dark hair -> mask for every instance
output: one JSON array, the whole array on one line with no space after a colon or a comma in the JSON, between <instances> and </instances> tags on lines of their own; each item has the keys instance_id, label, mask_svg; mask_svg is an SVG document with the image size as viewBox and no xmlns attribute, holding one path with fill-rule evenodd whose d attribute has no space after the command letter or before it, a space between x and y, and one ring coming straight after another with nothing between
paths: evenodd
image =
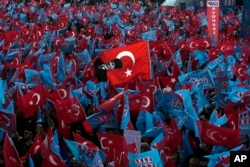
<instances>
[{"instance_id":1,"label":"dark hair","mask_svg":"<svg viewBox=\"0 0 250 167\"><path fill-rule=\"evenodd\" d=\"M115 68L122 68L123 64L122 66L122 63L120 59L115 59L110 62L114 62L115 66Z\"/></svg>"}]
</instances>

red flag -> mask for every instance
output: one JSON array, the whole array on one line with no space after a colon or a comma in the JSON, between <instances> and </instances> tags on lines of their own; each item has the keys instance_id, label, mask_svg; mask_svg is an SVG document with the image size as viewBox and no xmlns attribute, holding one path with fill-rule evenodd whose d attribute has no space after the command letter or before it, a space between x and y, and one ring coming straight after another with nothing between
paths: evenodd
<instances>
[{"instance_id":1,"label":"red flag","mask_svg":"<svg viewBox=\"0 0 250 167\"><path fill-rule=\"evenodd\" d=\"M102 149L106 155L107 157L107 162L111 162L114 161L120 158L126 151L127 153L126 148L127 145L125 137L117 134L106 133L100 132L101 133L97 133L98 138Z\"/></svg>"},{"instance_id":2,"label":"red flag","mask_svg":"<svg viewBox=\"0 0 250 167\"><path fill-rule=\"evenodd\" d=\"M178 80L179 79L174 76L167 76L165 77L158 77L159 81L160 84L163 90L163 92L167 91L168 92L172 92L174 89L174 87Z\"/></svg>"},{"instance_id":3,"label":"red flag","mask_svg":"<svg viewBox=\"0 0 250 167\"><path fill-rule=\"evenodd\" d=\"M151 113L154 111L154 103L153 94L150 92L141 92L143 93L135 94L130 94L128 95L129 99L129 103L130 113L132 118L137 118L138 115L141 110L147 111Z\"/></svg>"},{"instance_id":4,"label":"red flag","mask_svg":"<svg viewBox=\"0 0 250 167\"><path fill-rule=\"evenodd\" d=\"M240 131L238 130L232 130L228 128L220 127L204 122L198 121L199 126L197 127L201 127L199 130L201 135L201 139L206 143L214 145L221 145L227 147L232 148L238 145L240 141Z\"/></svg>"},{"instance_id":5,"label":"red flag","mask_svg":"<svg viewBox=\"0 0 250 167\"><path fill-rule=\"evenodd\" d=\"M4 112L0 111L0 127L5 130L9 133L13 133L16 129L16 115L14 114Z\"/></svg>"},{"instance_id":6,"label":"red flag","mask_svg":"<svg viewBox=\"0 0 250 167\"><path fill-rule=\"evenodd\" d=\"M80 135L76 133L73 133L74 140L79 143L85 144L89 149L95 151L99 149L100 148L95 145L95 144L88 140L84 138Z\"/></svg>"},{"instance_id":7,"label":"red flag","mask_svg":"<svg viewBox=\"0 0 250 167\"><path fill-rule=\"evenodd\" d=\"M145 40L145 42L141 42L121 47L116 48L106 51L102 52L100 56L101 59L104 64L109 64L111 61L116 60L121 62L122 63L122 67L117 69L117 68L107 70L107 77L113 85L117 85L128 82L130 80L134 78L139 76L143 79L147 79L151 78L151 72L150 61L148 44Z\"/></svg>"},{"instance_id":8,"label":"red flag","mask_svg":"<svg viewBox=\"0 0 250 167\"><path fill-rule=\"evenodd\" d=\"M231 69L237 78L242 82L250 78L247 71L248 71L248 66L246 64L242 63L243 64L238 64L232 67L231 68Z\"/></svg>"},{"instance_id":9,"label":"red flag","mask_svg":"<svg viewBox=\"0 0 250 167\"><path fill-rule=\"evenodd\" d=\"M86 114L84 109L77 98L78 97L74 97L76 96L70 98L64 99L64 100L59 97L61 95L55 95L58 97L55 101L55 107L57 115L60 115L61 120L62 119L68 124L83 120L84 119L86 118ZM58 94L58 92L54 92L53 94Z\"/></svg>"},{"instance_id":10,"label":"red flag","mask_svg":"<svg viewBox=\"0 0 250 167\"><path fill-rule=\"evenodd\" d=\"M98 106L98 109L104 110L106 112L110 112L114 110L112 109L116 106L115 105L121 102L123 96L123 92L122 92L118 94L117 94L114 96L110 98Z\"/></svg>"},{"instance_id":11,"label":"red flag","mask_svg":"<svg viewBox=\"0 0 250 167\"><path fill-rule=\"evenodd\" d=\"M154 95L158 88L160 88L159 82L157 78L152 78L154 79L140 80L136 83L136 90L139 90L141 92L149 92L153 94Z\"/></svg>"},{"instance_id":12,"label":"red flag","mask_svg":"<svg viewBox=\"0 0 250 167\"><path fill-rule=\"evenodd\" d=\"M18 153L12 140L11 137L10 138L6 132L4 136L3 149L3 154L5 165L5 167L22 167L22 166Z\"/></svg>"},{"instance_id":13,"label":"red flag","mask_svg":"<svg viewBox=\"0 0 250 167\"><path fill-rule=\"evenodd\" d=\"M40 144L43 142L43 138L41 134L38 134L35 139L33 143L29 148L25 155L21 157L21 159L22 161L27 160L29 156L34 157L36 155L41 153L41 148Z\"/></svg>"},{"instance_id":14,"label":"red flag","mask_svg":"<svg viewBox=\"0 0 250 167\"><path fill-rule=\"evenodd\" d=\"M41 144L41 148L44 155L43 157L45 158L43 159L41 167L67 167L65 163L63 163L59 157L58 157L52 152L47 148L45 146L42 142Z\"/></svg>"},{"instance_id":15,"label":"red flag","mask_svg":"<svg viewBox=\"0 0 250 167\"><path fill-rule=\"evenodd\" d=\"M45 97L43 92L43 88L40 84L34 88L33 89L28 91L27 93L23 94L20 89L17 89L17 99L18 97L17 103L16 103L20 110L23 114L25 118L29 118L33 116L36 116L38 108L38 106L39 106L45 103Z\"/></svg>"}]
</instances>

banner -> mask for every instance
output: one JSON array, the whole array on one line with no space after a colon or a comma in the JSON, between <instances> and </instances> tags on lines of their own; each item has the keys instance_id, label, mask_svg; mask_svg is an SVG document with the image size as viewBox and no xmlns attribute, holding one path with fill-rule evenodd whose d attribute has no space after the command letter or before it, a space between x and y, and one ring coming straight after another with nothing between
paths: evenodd
<instances>
[{"instance_id":1,"label":"banner","mask_svg":"<svg viewBox=\"0 0 250 167\"><path fill-rule=\"evenodd\" d=\"M220 9L220 1L218 0L207 0L207 11L208 27L208 35L213 37L214 38L215 38L216 43L218 43L219 29L219 25Z\"/></svg>"},{"instance_id":2,"label":"banner","mask_svg":"<svg viewBox=\"0 0 250 167\"><path fill-rule=\"evenodd\" d=\"M236 4L236 0L222 0L221 3L221 11L222 9L223 13L227 13L229 11L235 11Z\"/></svg>"},{"instance_id":3,"label":"banner","mask_svg":"<svg viewBox=\"0 0 250 167\"><path fill-rule=\"evenodd\" d=\"M205 9L206 7L206 0L194 0L193 3L195 10L196 11L200 9Z\"/></svg>"},{"instance_id":4,"label":"banner","mask_svg":"<svg viewBox=\"0 0 250 167\"><path fill-rule=\"evenodd\" d=\"M243 0L243 11L242 22L241 37L250 37L250 10L248 9L250 5L250 0Z\"/></svg>"}]
</instances>

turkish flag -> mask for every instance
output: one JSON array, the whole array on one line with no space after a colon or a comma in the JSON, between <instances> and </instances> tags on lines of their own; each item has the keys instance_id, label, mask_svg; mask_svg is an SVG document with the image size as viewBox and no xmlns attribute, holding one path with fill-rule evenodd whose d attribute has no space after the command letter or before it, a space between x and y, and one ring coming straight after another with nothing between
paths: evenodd
<instances>
[{"instance_id":1,"label":"turkish flag","mask_svg":"<svg viewBox=\"0 0 250 167\"><path fill-rule=\"evenodd\" d=\"M100 132L98 133L97 134L98 138L102 149L106 155L107 157L107 162L117 161L115 160L119 159L121 160L121 158L122 156L126 156L123 154L127 152L127 145L125 137L117 134L106 133Z\"/></svg>"},{"instance_id":2,"label":"turkish flag","mask_svg":"<svg viewBox=\"0 0 250 167\"><path fill-rule=\"evenodd\" d=\"M14 132L16 129L16 115L14 114L4 112L0 111L0 127L5 130L9 133L14 133Z\"/></svg>"},{"instance_id":3,"label":"turkish flag","mask_svg":"<svg viewBox=\"0 0 250 167\"><path fill-rule=\"evenodd\" d=\"M140 77L139 76L143 79L150 79L151 77L151 71L150 58L149 51L148 42L144 41L142 42L141 42L116 48L102 52L100 56L101 59L104 64L106 64L116 59L119 59L122 63L122 67L120 68L116 68L107 71L107 77L113 85L117 85L125 83L136 77Z\"/></svg>"},{"instance_id":4,"label":"turkish flag","mask_svg":"<svg viewBox=\"0 0 250 167\"><path fill-rule=\"evenodd\" d=\"M86 114L84 109L80 103L77 97L73 96L74 97L67 97L66 99L62 99L59 94L58 92L53 92L53 95L58 98L55 101L55 107L57 115L60 115L60 118L64 120L66 124L70 124L75 122L80 121L86 118Z\"/></svg>"},{"instance_id":5,"label":"turkish flag","mask_svg":"<svg viewBox=\"0 0 250 167\"><path fill-rule=\"evenodd\" d=\"M206 143L214 145L221 145L229 148L233 148L239 144L240 142L240 131L238 130L233 130L228 128L220 127L207 123L208 122L197 121L197 122L201 136L201 139Z\"/></svg>"},{"instance_id":6,"label":"turkish flag","mask_svg":"<svg viewBox=\"0 0 250 167\"><path fill-rule=\"evenodd\" d=\"M140 92L142 93L134 94L130 94L128 95L129 99L129 103L130 113L132 118L137 118L137 115L138 117L140 111L147 111L151 113L154 111L154 101L153 97L154 97L152 93L150 92Z\"/></svg>"},{"instance_id":7,"label":"turkish flag","mask_svg":"<svg viewBox=\"0 0 250 167\"><path fill-rule=\"evenodd\" d=\"M44 157L43 161L41 165L41 167L67 167L65 163L61 161L62 160L47 148L46 147L42 142L41 144L41 149L43 153Z\"/></svg>"},{"instance_id":8,"label":"turkish flag","mask_svg":"<svg viewBox=\"0 0 250 167\"><path fill-rule=\"evenodd\" d=\"M167 76L165 77L158 77L159 82L163 90L163 92L167 91L168 92L172 92L174 89L174 87L178 80L179 79L174 76Z\"/></svg>"},{"instance_id":9,"label":"turkish flag","mask_svg":"<svg viewBox=\"0 0 250 167\"><path fill-rule=\"evenodd\" d=\"M248 71L248 66L246 64L242 63L243 64L236 64L235 66L231 67L231 69L237 78L242 82L250 78L247 71Z\"/></svg>"},{"instance_id":10,"label":"turkish flag","mask_svg":"<svg viewBox=\"0 0 250 167\"><path fill-rule=\"evenodd\" d=\"M17 90L17 97L18 99L16 104L20 110L23 114L25 118L29 118L35 116L36 116L38 108L38 106L39 106L45 103L45 96L43 92L43 88L41 84L40 84L31 90L28 90L27 93L23 94L23 89L22 91L19 87Z\"/></svg>"},{"instance_id":11,"label":"turkish flag","mask_svg":"<svg viewBox=\"0 0 250 167\"><path fill-rule=\"evenodd\" d=\"M22 166L18 153L12 140L11 137L10 138L6 132L4 136L3 149L3 154L5 165L5 167L22 167Z\"/></svg>"},{"instance_id":12,"label":"turkish flag","mask_svg":"<svg viewBox=\"0 0 250 167\"><path fill-rule=\"evenodd\" d=\"M38 134L38 136L37 134L33 143L29 148L25 155L21 157L21 159L22 161L27 160L29 156L34 157L36 155L41 153L41 146L40 146L43 141L43 138L41 134Z\"/></svg>"}]
</instances>

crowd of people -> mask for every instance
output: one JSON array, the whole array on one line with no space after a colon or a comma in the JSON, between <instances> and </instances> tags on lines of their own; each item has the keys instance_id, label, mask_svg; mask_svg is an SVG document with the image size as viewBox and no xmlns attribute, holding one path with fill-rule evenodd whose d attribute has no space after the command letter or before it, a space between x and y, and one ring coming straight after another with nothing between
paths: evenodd
<instances>
[{"instance_id":1,"label":"crowd of people","mask_svg":"<svg viewBox=\"0 0 250 167\"><path fill-rule=\"evenodd\" d=\"M0 115L1 128L0 159L0 166L12 166L7 164L3 155L5 149L3 144L6 139L4 135L8 134L12 139L23 166L32 166L29 160L30 155L35 166L46 165L43 153L33 155L30 151L40 136L44 142L48 139L51 132L58 132L58 146L60 150L60 157L66 166L88 166L88 164L78 161L66 143L64 139L75 141L74 134L78 134L92 143L100 150L104 149L98 139L97 132L103 131L98 127L106 123L106 127L120 129L121 120L123 116L116 114L118 126L113 127L106 122L91 122L94 114L101 113L98 106L118 95L120 90L135 91L149 89L152 84L159 89L151 91L154 101L154 105L147 113L160 113L160 120L169 128L162 133L174 150L167 153L171 160L162 160L162 166L199 167L211 166L229 162L222 159L213 161L209 156L228 151L244 143L244 149L248 150L249 139L245 133L240 135L240 141L233 147L216 148L210 143L201 139L189 121L200 121L215 125L217 120L226 115L227 121L218 125L234 130L230 124L230 115L242 109L247 109L248 99L249 74L248 69L250 52L249 41L240 37L242 10L230 11L220 14L219 39L217 43L207 32L208 24L206 17L206 9L195 10L191 5L185 10L180 10L175 7L165 7L153 2L107 3L87 4L61 1L0 1L0 74L2 90L0 94L1 112L6 113L9 105L14 104L13 113L15 117L12 125L4 126L5 116ZM97 70L98 58L101 53L119 47L134 44L145 40L149 41L149 49L152 72L152 79L142 80L135 78L130 82L114 87L110 85L105 76ZM142 105L134 107L136 103L132 104L131 99L130 116L131 129L141 131L142 135L140 149L140 154L154 149L151 144L157 136L146 136L147 125L138 126L138 118ZM55 92L60 89L71 93L74 101L80 101L83 117L67 116L70 121L65 120L60 112L69 111L62 108L66 106L73 107L75 102L65 100L65 106L61 103L56 101ZM191 108L197 115L197 119L189 116L180 117L175 113L179 110L191 112L186 98L178 106L170 104L172 98L181 94L178 90L190 90ZM45 95L38 98L35 105L28 103L34 100L34 93L39 93L38 85L42 85ZM190 150L186 150L183 138L183 134L187 134L190 141ZM211 75L204 79L201 73L209 68ZM104 166L119 166L113 161L103 162ZM243 95L239 96L234 88L245 88ZM175 78L174 84L165 80ZM68 128L63 129L62 119ZM156 124L149 125L157 130ZM67 94L62 94L61 99L65 98ZM205 79L214 80L205 83ZM245 71L240 73L239 68ZM12 118L8 117L9 124ZM197 91L202 95L198 97ZM79 55L83 56L78 60ZM75 92L81 90L79 94ZM33 94L24 96L32 92ZM204 101L198 98L202 97Z\"/></svg>"}]
</instances>

